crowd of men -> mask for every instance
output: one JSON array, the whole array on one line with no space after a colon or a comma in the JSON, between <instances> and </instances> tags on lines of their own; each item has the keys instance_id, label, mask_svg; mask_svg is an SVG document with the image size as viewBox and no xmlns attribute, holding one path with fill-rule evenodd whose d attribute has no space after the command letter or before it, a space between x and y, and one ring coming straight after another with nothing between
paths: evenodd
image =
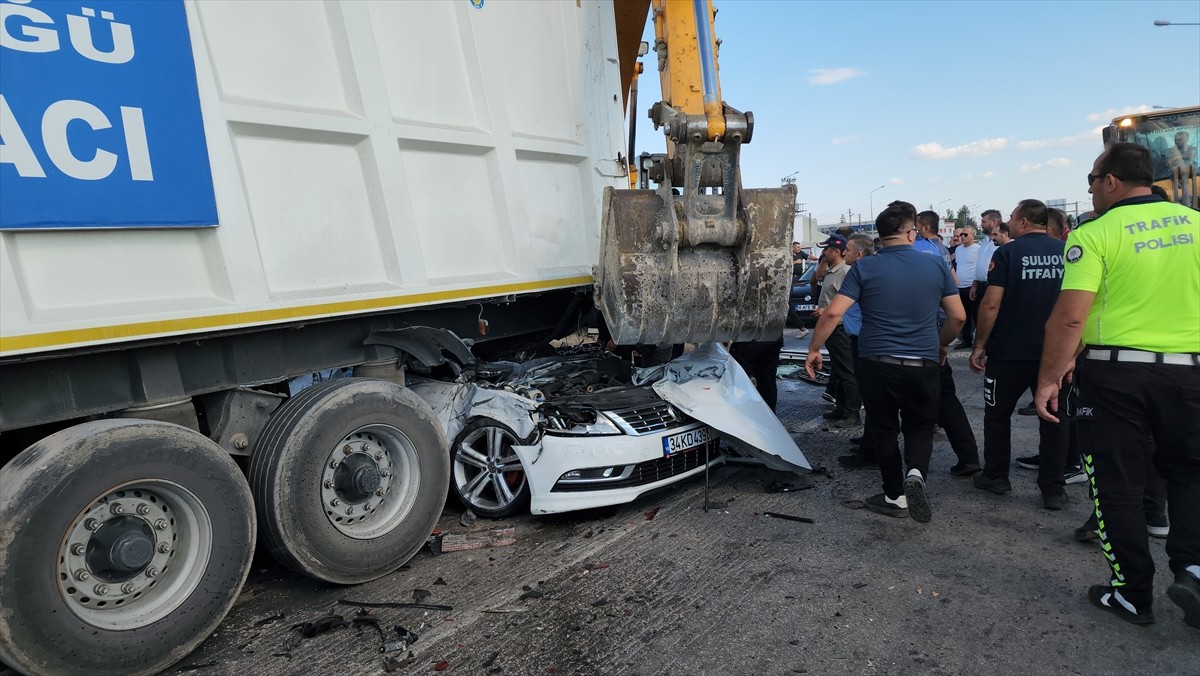
<instances>
[{"instance_id":1,"label":"crowd of men","mask_svg":"<svg viewBox=\"0 0 1200 676\"><path fill-rule=\"evenodd\" d=\"M1067 506L1066 481L1087 480L1094 509L1090 521L1075 532L1078 539L1098 539L1112 572L1110 581L1087 591L1091 603L1133 624L1151 624L1154 569L1147 537L1164 537L1173 581L1167 592L1189 626L1200 629L1200 213L1152 193L1151 153L1135 144L1115 144L1097 158L1087 179L1095 210L1091 220L1072 229L1067 215L1034 199L1021 200L1004 219L996 209L981 214L983 237L977 244L973 227L957 229L952 253L938 235L939 216L898 200L876 217L877 242L862 234L834 234L822 244L822 288L806 365L810 377L823 365L822 347L829 349L834 407L825 417L838 427L858 427L860 402L865 413L856 451L837 460L846 467L879 467L883 491L865 500L871 512L928 523L934 514L928 483L935 425L944 429L958 460L950 474L970 479L977 489L1001 495L1011 492L1011 418L1026 390L1033 392L1040 438L1037 456L1016 458L1019 467L1037 468L1043 508L1059 511ZM983 376L984 413L982 454L956 391L947 356L952 347L970 351L968 365Z\"/></svg>"}]
</instances>

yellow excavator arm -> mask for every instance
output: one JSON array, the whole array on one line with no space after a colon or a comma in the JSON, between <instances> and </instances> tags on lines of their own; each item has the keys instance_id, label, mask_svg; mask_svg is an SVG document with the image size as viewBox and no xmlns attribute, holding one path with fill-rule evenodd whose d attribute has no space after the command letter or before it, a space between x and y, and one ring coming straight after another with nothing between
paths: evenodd
<instances>
[{"instance_id":1,"label":"yellow excavator arm","mask_svg":"<svg viewBox=\"0 0 1200 676\"><path fill-rule=\"evenodd\" d=\"M711 0L614 0L620 69L630 116L635 113L640 38L648 11L653 17L656 38L653 51L657 59L663 96L649 111L650 118L666 137L667 153L638 155L635 167L642 189L605 189L600 266L596 275L596 298L617 344L651 344L737 340L773 340L781 334L786 314L792 268L788 251L796 194L794 184L772 189L742 190L739 161L741 144L751 142L754 115L733 109L721 100Z\"/></svg>"}]
</instances>

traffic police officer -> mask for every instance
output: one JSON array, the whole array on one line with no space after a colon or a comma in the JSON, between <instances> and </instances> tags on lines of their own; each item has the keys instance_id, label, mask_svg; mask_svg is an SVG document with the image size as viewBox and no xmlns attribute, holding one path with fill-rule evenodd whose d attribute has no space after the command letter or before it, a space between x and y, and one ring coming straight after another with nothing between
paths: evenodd
<instances>
[{"instance_id":1,"label":"traffic police officer","mask_svg":"<svg viewBox=\"0 0 1200 676\"><path fill-rule=\"evenodd\" d=\"M1046 338L1035 400L1040 417L1055 421L1059 389L1065 377L1073 375L1080 394L1074 413L1098 521L1101 543L1112 572L1111 583L1090 587L1088 597L1094 605L1136 625L1154 623L1152 608L1154 570L1141 500L1146 477L1146 460L1149 455L1167 483L1171 527L1165 550L1175 579L1167 596L1184 610L1184 623L1200 630L1200 241L1200 212L1152 196L1151 158L1147 149L1132 143L1115 144L1097 158L1088 177L1094 207L1101 216L1069 236L1064 256L1065 270L1060 296L1046 326ZM1082 351L1078 370L1071 374L1074 357Z\"/></svg>"}]
</instances>

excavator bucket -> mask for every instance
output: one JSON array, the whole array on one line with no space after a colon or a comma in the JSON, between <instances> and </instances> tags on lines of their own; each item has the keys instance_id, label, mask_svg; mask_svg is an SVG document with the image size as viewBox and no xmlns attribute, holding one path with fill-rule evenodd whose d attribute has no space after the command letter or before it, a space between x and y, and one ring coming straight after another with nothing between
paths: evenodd
<instances>
[{"instance_id":1,"label":"excavator bucket","mask_svg":"<svg viewBox=\"0 0 1200 676\"><path fill-rule=\"evenodd\" d=\"M781 336L787 311L792 269L789 246L797 187L789 184L777 189L742 189L714 195L694 195L688 200L674 193L669 184L656 190L619 190L607 187L603 196L601 264L596 273L595 295L615 342L622 345L720 341L770 341Z\"/></svg>"}]
</instances>

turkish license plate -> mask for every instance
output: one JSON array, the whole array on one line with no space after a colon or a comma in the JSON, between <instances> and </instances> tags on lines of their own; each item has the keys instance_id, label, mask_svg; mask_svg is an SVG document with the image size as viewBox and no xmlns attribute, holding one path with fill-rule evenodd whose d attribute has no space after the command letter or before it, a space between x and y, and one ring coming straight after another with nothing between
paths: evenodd
<instances>
[{"instance_id":1,"label":"turkish license plate","mask_svg":"<svg viewBox=\"0 0 1200 676\"><path fill-rule=\"evenodd\" d=\"M709 441L713 436L712 428L704 426L699 428L666 436L662 438L664 456L669 456L701 446Z\"/></svg>"},{"instance_id":2,"label":"turkish license plate","mask_svg":"<svg viewBox=\"0 0 1200 676\"><path fill-rule=\"evenodd\" d=\"M811 311L815 309L815 304L796 304L792 307L796 312Z\"/></svg>"}]
</instances>

